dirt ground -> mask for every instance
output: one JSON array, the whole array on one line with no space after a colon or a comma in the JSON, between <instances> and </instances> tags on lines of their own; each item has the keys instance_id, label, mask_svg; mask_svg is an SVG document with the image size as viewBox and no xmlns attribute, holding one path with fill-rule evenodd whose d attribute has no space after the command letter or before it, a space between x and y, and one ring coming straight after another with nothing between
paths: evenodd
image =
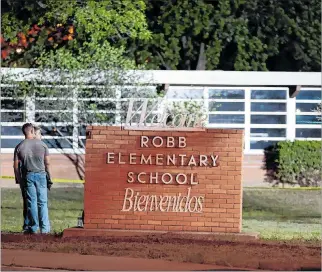
<instances>
[{"instance_id":1,"label":"dirt ground","mask_svg":"<svg viewBox=\"0 0 322 272\"><path fill-rule=\"evenodd\" d=\"M238 241L216 240L205 237L183 236L169 233L167 234L155 234L127 237L73 237L63 238L59 236L51 235L39 235L5 234L1 235L2 244L1 247L5 249L17 249L39 251L70 253L77 253L87 255L125 256L130 257L157 259L162 259L172 261L212 264L230 267L236 267L250 269L294 271L296 270L309 271L321 271L321 242L281 241L264 241L260 240L252 241Z\"/></svg>"}]
</instances>

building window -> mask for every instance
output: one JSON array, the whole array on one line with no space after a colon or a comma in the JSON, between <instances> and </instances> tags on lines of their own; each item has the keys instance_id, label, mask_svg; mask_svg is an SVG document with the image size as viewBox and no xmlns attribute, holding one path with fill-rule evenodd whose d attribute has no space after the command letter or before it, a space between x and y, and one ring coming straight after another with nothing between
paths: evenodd
<instances>
[{"instance_id":1,"label":"building window","mask_svg":"<svg viewBox=\"0 0 322 272\"><path fill-rule=\"evenodd\" d=\"M25 101L21 99L13 99L3 98L5 99L1 99L1 109L14 110L25 110Z\"/></svg>"},{"instance_id":2,"label":"building window","mask_svg":"<svg viewBox=\"0 0 322 272\"><path fill-rule=\"evenodd\" d=\"M61 99L57 100L51 99L46 100L44 99L38 100L40 99L36 99L35 102L35 107L36 111L39 110L48 110L55 111L72 110L73 106L73 104L71 100L64 100L63 103Z\"/></svg>"},{"instance_id":3,"label":"building window","mask_svg":"<svg viewBox=\"0 0 322 272\"><path fill-rule=\"evenodd\" d=\"M302 89L296 97L296 113L295 111L296 119L296 123L295 127L296 131L296 138L301 139L309 138L316 139L321 139L321 114L316 110L321 103L321 89Z\"/></svg>"},{"instance_id":4,"label":"building window","mask_svg":"<svg viewBox=\"0 0 322 272\"><path fill-rule=\"evenodd\" d=\"M1 138L1 148L9 148L14 149L22 140L23 142L24 137L21 137L21 139L13 139Z\"/></svg>"},{"instance_id":5,"label":"building window","mask_svg":"<svg viewBox=\"0 0 322 272\"><path fill-rule=\"evenodd\" d=\"M47 148L59 148L57 149L71 148L73 147L72 142L72 138L68 139L61 139L57 138L59 139L43 139L44 143L49 147Z\"/></svg>"},{"instance_id":6,"label":"building window","mask_svg":"<svg viewBox=\"0 0 322 272\"><path fill-rule=\"evenodd\" d=\"M321 101L321 90L314 90L304 89L300 91L296 97L296 100L316 100Z\"/></svg>"},{"instance_id":7,"label":"building window","mask_svg":"<svg viewBox=\"0 0 322 272\"><path fill-rule=\"evenodd\" d=\"M251 115L251 124L286 124L286 115Z\"/></svg>"},{"instance_id":8,"label":"building window","mask_svg":"<svg viewBox=\"0 0 322 272\"><path fill-rule=\"evenodd\" d=\"M250 143L250 148L253 149L258 149L262 150L271 146L275 145L278 141L262 140L254 141L256 140L251 140Z\"/></svg>"},{"instance_id":9,"label":"building window","mask_svg":"<svg viewBox=\"0 0 322 272\"><path fill-rule=\"evenodd\" d=\"M287 104L288 90L278 88L276 89L268 88L263 90L255 89L250 89L250 98L250 141L249 146L250 150L261 150L269 146L274 144L280 140L286 139L287 117Z\"/></svg>"},{"instance_id":10,"label":"building window","mask_svg":"<svg viewBox=\"0 0 322 272\"><path fill-rule=\"evenodd\" d=\"M297 115L296 118L296 124L305 124L309 125L316 124L322 124L320 117L321 116L315 115Z\"/></svg>"},{"instance_id":11,"label":"building window","mask_svg":"<svg viewBox=\"0 0 322 272\"><path fill-rule=\"evenodd\" d=\"M245 99L245 91L241 89L209 89L209 98L212 99Z\"/></svg>"},{"instance_id":12,"label":"building window","mask_svg":"<svg viewBox=\"0 0 322 272\"><path fill-rule=\"evenodd\" d=\"M254 112L286 112L286 103L268 103L256 102L252 102L251 105L251 111Z\"/></svg>"},{"instance_id":13,"label":"building window","mask_svg":"<svg viewBox=\"0 0 322 272\"><path fill-rule=\"evenodd\" d=\"M50 112L42 112L36 111L35 116L35 120L36 122L47 123L67 122L71 122L73 121L73 117L71 112L54 112L56 113Z\"/></svg>"},{"instance_id":14,"label":"building window","mask_svg":"<svg viewBox=\"0 0 322 272\"><path fill-rule=\"evenodd\" d=\"M41 127L41 131L43 136L73 136L73 126L69 125L63 126L43 126L43 125L39 127Z\"/></svg>"},{"instance_id":15,"label":"building window","mask_svg":"<svg viewBox=\"0 0 322 272\"><path fill-rule=\"evenodd\" d=\"M209 117L209 126L214 128L219 127L234 127L235 129L236 124L244 124L245 120L245 90L241 89L235 89L209 88L208 93L209 101L208 105Z\"/></svg>"},{"instance_id":16,"label":"building window","mask_svg":"<svg viewBox=\"0 0 322 272\"><path fill-rule=\"evenodd\" d=\"M314 112L314 111L319 105L319 103L296 103L296 111L297 113L306 112Z\"/></svg>"},{"instance_id":17,"label":"building window","mask_svg":"<svg viewBox=\"0 0 322 272\"><path fill-rule=\"evenodd\" d=\"M209 117L209 122L210 124L214 123L219 124L240 124L244 123L244 115L223 114L210 114Z\"/></svg>"},{"instance_id":18,"label":"building window","mask_svg":"<svg viewBox=\"0 0 322 272\"><path fill-rule=\"evenodd\" d=\"M23 136L22 127L20 126L4 126L2 123L1 128L1 136Z\"/></svg>"},{"instance_id":19,"label":"building window","mask_svg":"<svg viewBox=\"0 0 322 272\"><path fill-rule=\"evenodd\" d=\"M209 111L244 111L245 109L244 102L210 102L209 105Z\"/></svg>"},{"instance_id":20,"label":"building window","mask_svg":"<svg viewBox=\"0 0 322 272\"><path fill-rule=\"evenodd\" d=\"M1 115L1 122L25 122L26 118L25 117L25 113L23 112L3 112L2 110Z\"/></svg>"},{"instance_id":21,"label":"building window","mask_svg":"<svg viewBox=\"0 0 322 272\"><path fill-rule=\"evenodd\" d=\"M267 128L269 129L263 128L251 128L250 135L250 137L265 137L263 138L270 137L286 137L286 129L281 129Z\"/></svg>"},{"instance_id":22,"label":"building window","mask_svg":"<svg viewBox=\"0 0 322 272\"><path fill-rule=\"evenodd\" d=\"M266 89L264 90L252 90L251 93L251 99L260 99L277 100L284 100L288 97L287 96L286 90L270 90Z\"/></svg>"},{"instance_id":23,"label":"building window","mask_svg":"<svg viewBox=\"0 0 322 272\"><path fill-rule=\"evenodd\" d=\"M299 138L321 138L321 129L317 128L297 128L296 131L296 137Z\"/></svg>"}]
</instances>

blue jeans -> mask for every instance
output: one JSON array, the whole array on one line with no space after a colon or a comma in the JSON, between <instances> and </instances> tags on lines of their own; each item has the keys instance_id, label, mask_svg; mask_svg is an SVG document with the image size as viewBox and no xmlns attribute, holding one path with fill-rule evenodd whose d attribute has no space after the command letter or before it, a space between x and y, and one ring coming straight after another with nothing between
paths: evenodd
<instances>
[{"instance_id":1,"label":"blue jeans","mask_svg":"<svg viewBox=\"0 0 322 272\"><path fill-rule=\"evenodd\" d=\"M30 221L29 224L29 231L33 233L37 232L39 228L41 233L50 233L50 227L48 211L48 205L47 186L46 173L41 173L29 172L26 177L26 182L27 204L27 208L28 216Z\"/></svg>"},{"instance_id":2,"label":"blue jeans","mask_svg":"<svg viewBox=\"0 0 322 272\"><path fill-rule=\"evenodd\" d=\"M29 222L29 220L27 212L27 202L26 185L26 181L24 180L20 183L20 187L23 200L23 230L28 230Z\"/></svg>"}]
</instances>

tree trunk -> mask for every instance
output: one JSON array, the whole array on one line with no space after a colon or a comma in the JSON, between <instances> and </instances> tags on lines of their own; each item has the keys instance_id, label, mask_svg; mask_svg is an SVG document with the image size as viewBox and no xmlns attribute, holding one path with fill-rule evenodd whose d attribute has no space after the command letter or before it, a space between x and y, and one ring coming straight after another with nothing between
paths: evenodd
<instances>
[{"instance_id":1,"label":"tree trunk","mask_svg":"<svg viewBox=\"0 0 322 272\"><path fill-rule=\"evenodd\" d=\"M197 65L196 70L206 70L206 64L207 60L206 59L205 48L205 44L203 43L200 44L200 49L199 54L198 61Z\"/></svg>"},{"instance_id":2,"label":"tree trunk","mask_svg":"<svg viewBox=\"0 0 322 272\"><path fill-rule=\"evenodd\" d=\"M184 70L191 70L191 60L186 56L186 52L188 47L187 42L187 38L186 36L182 36L181 39L181 41L183 49L183 54L184 66Z\"/></svg>"}]
</instances>

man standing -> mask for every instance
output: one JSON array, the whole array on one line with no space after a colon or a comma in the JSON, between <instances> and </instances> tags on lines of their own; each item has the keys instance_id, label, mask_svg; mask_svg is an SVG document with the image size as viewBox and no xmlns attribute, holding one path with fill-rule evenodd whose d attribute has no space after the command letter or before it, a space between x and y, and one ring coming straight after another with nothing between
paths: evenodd
<instances>
[{"instance_id":1,"label":"man standing","mask_svg":"<svg viewBox=\"0 0 322 272\"><path fill-rule=\"evenodd\" d=\"M36 234L39 228L41 233L50 233L50 228L48 210L47 187L46 172L49 172L49 154L48 147L40 139L34 139L34 128L32 124L28 123L21 127L26 139L20 143L16 148L14 155L14 168L16 180L20 185L23 181L25 184L25 189L27 201L27 213L29 221L28 232ZM21 169L18 169L20 165Z\"/></svg>"},{"instance_id":2,"label":"man standing","mask_svg":"<svg viewBox=\"0 0 322 272\"><path fill-rule=\"evenodd\" d=\"M28 231L29 221L27 213L27 205L26 186L26 181L22 176L21 170L20 163L19 164L18 170L15 166L15 164L14 163L14 168L16 184L19 184L21 191L23 202L23 230L24 232ZM15 149L14 154L16 154L17 150L19 147L23 142L23 141L17 145ZM23 126L27 127L30 125L26 124ZM25 134L25 139L27 139L26 135ZM24 127L21 129L24 130Z\"/></svg>"}]
</instances>

